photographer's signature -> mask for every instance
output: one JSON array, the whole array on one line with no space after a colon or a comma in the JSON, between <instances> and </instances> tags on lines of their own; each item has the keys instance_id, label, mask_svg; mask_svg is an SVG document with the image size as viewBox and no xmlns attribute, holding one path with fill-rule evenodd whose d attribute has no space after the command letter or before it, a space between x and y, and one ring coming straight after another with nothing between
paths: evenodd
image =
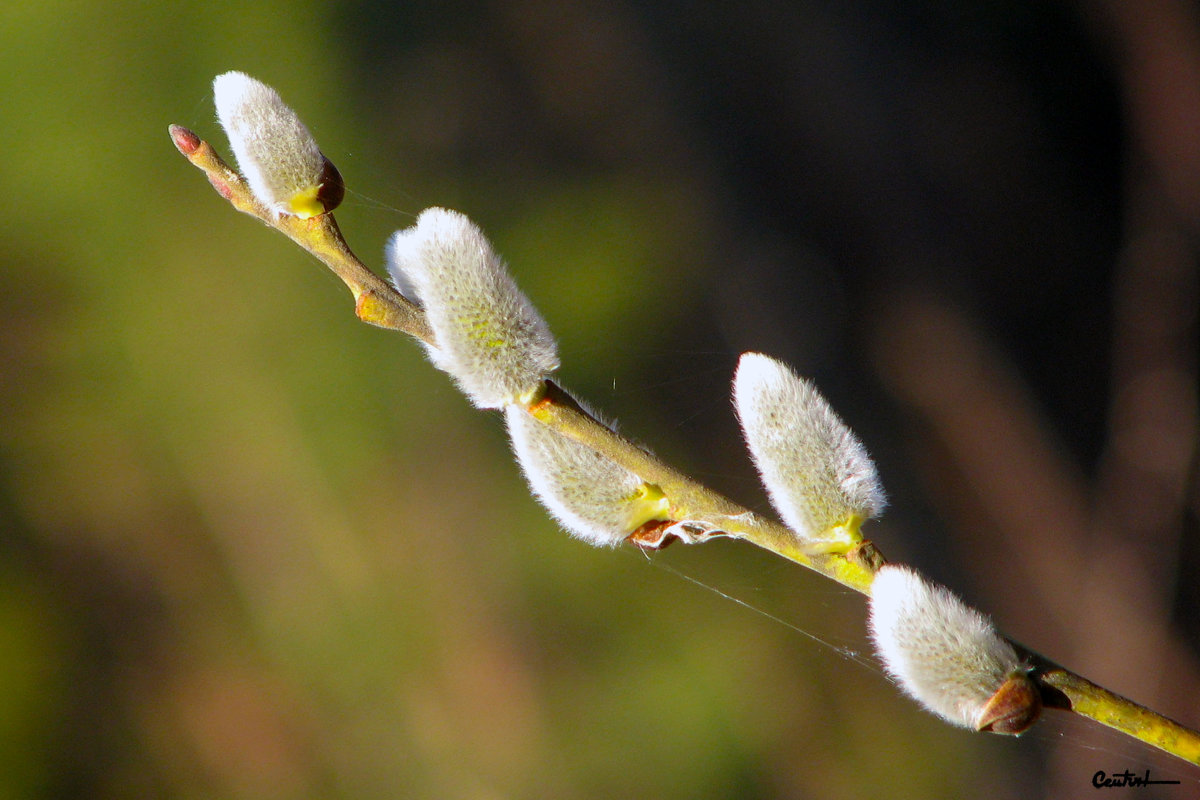
<instances>
[{"instance_id":1,"label":"photographer's signature","mask_svg":"<svg viewBox=\"0 0 1200 800\"><path fill-rule=\"evenodd\" d=\"M1092 782L1093 787L1097 789L1106 788L1141 787L1160 784L1179 784L1180 780L1152 780L1150 776L1150 770L1146 769L1144 775L1135 774L1127 770L1109 775L1103 770L1097 772L1093 775Z\"/></svg>"}]
</instances>

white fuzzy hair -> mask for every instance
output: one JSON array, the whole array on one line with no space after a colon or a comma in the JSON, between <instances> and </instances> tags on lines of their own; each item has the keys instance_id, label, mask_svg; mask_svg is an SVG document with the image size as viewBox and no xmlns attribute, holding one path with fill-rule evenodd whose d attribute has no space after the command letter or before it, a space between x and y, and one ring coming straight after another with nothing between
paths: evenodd
<instances>
[{"instance_id":1,"label":"white fuzzy hair","mask_svg":"<svg viewBox=\"0 0 1200 800\"><path fill-rule=\"evenodd\" d=\"M645 485L638 476L588 447L570 439L537 420L521 407L511 406L504 410L514 451L533 493L567 531L576 537L597 546L615 546L642 523L655 519L661 500L646 499L639 490Z\"/></svg>"},{"instance_id":2,"label":"white fuzzy hair","mask_svg":"<svg viewBox=\"0 0 1200 800\"><path fill-rule=\"evenodd\" d=\"M832 528L848 522L852 517L867 519L880 515L886 502L875 466L861 443L835 413L811 383L795 375L787 366L763 354L747 353L742 356L734 379L734 401L746 442L772 502L786 524L803 539L816 540Z\"/></svg>"},{"instance_id":3,"label":"white fuzzy hair","mask_svg":"<svg viewBox=\"0 0 1200 800\"><path fill-rule=\"evenodd\" d=\"M231 71L218 76L214 79L214 98L219 121L225 130L239 167L253 194L261 203L279 214L292 213L290 202L295 195L315 189L325 178L326 161L311 133L291 108L287 106L273 88L241 72Z\"/></svg>"},{"instance_id":4,"label":"white fuzzy hair","mask_svg":"<svg viewBox=\"0 0 1200 800\"><path fill-rule=\"evenodd\" d=\"M424 307L435 342L426 348L433 364L450 374L478 408L499 408L524 401L559 364L555 342L544 320L517 286L481 231L464 214L440 208L430 208L421 213L415 226L396 232L387 245L389 268L398 289Z\"/></svg>"},{"instance_id":5,"label":"white fuzzy hair","mask_svg":"<svg viewBox=\"0 0 1200 800\"><path fill-rule=\"evenodd\" d=\"M929 581L910 568L898 565L886 565L876 574L871 591L869 626L872 638L885 667L903 690L932 712L955 725L978 730L980 716L987 703L1011 675L1023 669L1013 646L998 635L988 617L969 607L947 589Z\"/></svg>"}]
</instances>

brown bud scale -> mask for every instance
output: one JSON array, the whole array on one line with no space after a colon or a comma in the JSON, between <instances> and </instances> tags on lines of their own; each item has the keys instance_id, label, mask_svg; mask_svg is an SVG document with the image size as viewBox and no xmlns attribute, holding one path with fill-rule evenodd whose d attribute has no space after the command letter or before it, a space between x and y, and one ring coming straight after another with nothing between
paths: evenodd
<instances>
[{"instance_id":1,"label":"brown bud scale","mask_svg":"<svg viewBox=\"0 0 1200 800\"><path fill-rule=\"evenodd\" d=\"M1042 706L1040 693L1032 678L1025 672L1011 674L980 712L977 722L978 730L1000 734L1019 735L1033 725L1039 718Z\"/></svg>"}]
</instances>

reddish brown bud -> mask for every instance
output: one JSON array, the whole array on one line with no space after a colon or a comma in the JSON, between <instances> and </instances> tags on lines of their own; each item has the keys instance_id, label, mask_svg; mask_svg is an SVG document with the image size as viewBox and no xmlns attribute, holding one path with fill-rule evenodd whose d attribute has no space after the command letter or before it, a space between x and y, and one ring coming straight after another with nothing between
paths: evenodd
<instances>
[{"instance_id":1,"label":"reddish brown bud","mask_svg":"<svg viewBox=\"0 0 1200 800\"><path fill-rule=\"evenodd\" d=\"M1025 672L1013 673L985 705L977 719L978 730L1001 734L1018 735L1033 725L1039 717L1042 705L1040 693L1031 677Z\"/></svg>"},{"instance_id":2,"label":"reddish brown bud","mask_svg":"<svg viewBox=\"0 0 1200 800\"><path fill-rule=\"evenodd\" d=\"M189 157L195 153L200 147L202 142L199 136L188 129L178 125L172 125L168 128L173 141L179 151L184 155Z\"/></svg>"},{"instance_id":3,"label":"reddish brown bud","mask_svg":"<svg viewBox=\"0 0 1200 800\"><path fill-rule=\"evenodd\" d=\"M345 192L344 181L338 169L328 158L324 158L323 165L319 180L319 190L316 198L327 212L332 210L339 206L344 198Z\"/></svg>"}]
</instances>

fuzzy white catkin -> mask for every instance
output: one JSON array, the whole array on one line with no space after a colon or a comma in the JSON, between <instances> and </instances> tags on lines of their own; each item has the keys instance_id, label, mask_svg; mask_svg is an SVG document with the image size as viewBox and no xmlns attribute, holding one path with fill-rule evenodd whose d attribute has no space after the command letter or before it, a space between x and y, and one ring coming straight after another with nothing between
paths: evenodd
<instances>
[{"instance_id":1,"label":"fuzzy white catkin","mask_svg":"<svg viewBox=\"0 0 1200 800\"><path fill-rule=\"evenodd\" d=\"M947 589L932 583L907 567L887 564L876 573L871 590L869 628L878 653L888 671L905 692L935 714L956 725L978 731L985 706L1008 678L1024 669L1013 647L997 634L989 618L966 605Z\"/></svg>"},{"instance_id":2,"label":"fuzzy white catkin","mask_svg":"<svg viewBox=\"0 0 1200 800\"><path fill-rule=\"evenodd\" d=\"M451 375L478 408L497 408L525 401L559 365L555 342L544 320L517 286L481 231L463 214L440 208L430 208L421 213L414 227L396 232L387 247L389 270L398 289L424 307L435 342L427 351L434 364Z\"/></svg>"},{"instance_id":3,"label":"fuzzy white catkin","mask_svg":"<svg viewBox=\"0 0 1200 800\"><path fill-rule=\"evenodd\" d=\"M255 197L263 204L277 213L306 217L328 210L314 200L323 182L337 175L319 149L315 139L292 109L285 104L273 88L241 72L231 71L218 76L214 79L214 99L219 120L226 132L239 167Z\"/></svg>"},{"instance_id":4,"label":"fuzzy white catkin","mask_svg":"<svg viewBox=\"0 0 1200 800\"><path fill-rule=\"evenodd\" d=\"M746 442L772 502L786 524L804 540L820 540L855 517L860 521L880 515L886 502L874 464L861 443L835 413L813 385L795 375L787 366L763 354L747 353L742 356L734 379L734 400Z\"/></svg>"},{"instance_id":5,"label":"fuzzy white catkin","mask_svg":"<svg viewBox=\"0 0 1200 800\"><path fill-rule=\"evenodd\" d=\"M535 419L521 407L509 406L504 410L514 451L534 494L566 530L576 537L596 546L615 546L645 522L661 518L666 511L666 500L656 491L646 492L646 486L638 476L593 450L566 437Z\"/></svg>"}]
</instances>

